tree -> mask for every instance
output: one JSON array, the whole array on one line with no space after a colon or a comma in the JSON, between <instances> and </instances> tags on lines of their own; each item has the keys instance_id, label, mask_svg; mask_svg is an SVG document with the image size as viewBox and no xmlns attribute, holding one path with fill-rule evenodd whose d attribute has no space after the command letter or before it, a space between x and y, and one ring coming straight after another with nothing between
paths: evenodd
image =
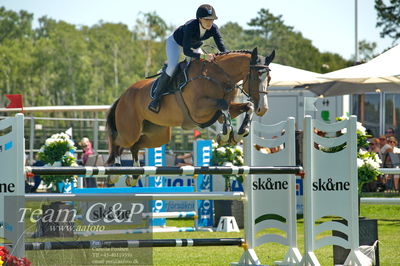
<instances>
[{"instance_id":1,"label":"tree","mask_svg":"<svg viewBox=\"0 0 400 266\"><path fill-rule=\"evenodd\" d=\"M362 61L367 61L371 59L375 56L374 53L375 48L376 50L377 44L374 42L368 42L365 40L361 40L358 45L359 45L359 60Z\"/></svg>"},{"instance_id":2,"label":"tree","mask_svg":"<svg viewBox=\"0 0 400 266\"><path fill-rule=\"evenodd\" d=\"M22 10L18 13L10 10L6 10L4 7L0 7L0 43L7 39L16 39L25 37L27 38L31 37L32 33L32 26L33 14L27 12Z\"/></svg>"},{"instance_id":3,"label":"tree","mask_svg":"<svg viewBox=\"0 0 400 266\"><path fill-rule=\"evenodd\" d=\"M381 31L379 36L384 37L388 36L396 41L396 40L400 39L400 0L390 0L390 4L385 4L383 0L375 0L375 8L377 11L378 20L376 25L378 27L382 27L382 31Z\"/></svg>"},{"instance_id":4,"label":"tree","mask_svg":"<svg viewBox=\"0 0 400 266\"><path fill-rule=\"evenodd\" d=\"M246 31L249 36L252 36L253 42L253 46L257 46L265 53L274 49L276 50L276 58L274 62L300 68L311 71L322 72L326 72L331 71L345 67L349 64L347 61L338 55L327 53L321 54L317 48L313 46L311 40L303 37L301 33L294 30L294 27L285 25L281 15L276 16L270 13L268 9L261 9L258 13L258 17L252 19L248 25L254 27L254 29ZM323 66L330 66L327 68Z\"/></svg>"},{"instance_id":5,"label":"tree","mask_svg":"<svg viewBox=\"0 0 400 266\"><path fill-rule=\"evenodd\" d=\"M165 38L168 27L164 20L155 13L157 12L147 13L139 13L143 17L137 19L135 28L134 35L137 39L142 41L143 47L146 57L145 71L145 75L148 76L152 65L152 61L154 50L152 44L156 42L156 41L163 42L165 41Z\"/></svg>"}]
</instances>

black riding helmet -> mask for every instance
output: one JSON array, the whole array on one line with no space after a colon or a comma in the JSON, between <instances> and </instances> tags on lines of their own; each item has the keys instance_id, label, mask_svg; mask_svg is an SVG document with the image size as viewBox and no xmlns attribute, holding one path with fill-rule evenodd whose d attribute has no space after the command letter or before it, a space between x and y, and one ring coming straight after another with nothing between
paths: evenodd
<instances>
[{"instance_id":1,"label":"black riding helmet","mask_svg":"<svg viewBox=\"0 0 400 266\"><path fill-rule=\"evenodd\" d=\"M196 18L198 19L202 18L203 19L218 19L218 17L216 15L215 10L212 6L207 4L202 4L197 10L196 14Z\"/></svg>"}]
</instances>

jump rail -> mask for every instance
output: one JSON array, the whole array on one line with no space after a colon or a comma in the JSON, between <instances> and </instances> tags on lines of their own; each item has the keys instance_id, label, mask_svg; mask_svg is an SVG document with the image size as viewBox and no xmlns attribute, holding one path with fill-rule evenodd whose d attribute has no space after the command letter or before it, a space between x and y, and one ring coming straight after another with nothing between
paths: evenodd
<instances>
[{"instance_id":1,"label":"jump rail","mask_svg":"<svg viewBox=\"0 0 400 266\"><path fill-rule=\"evenodd\" d=\"M134 240L125 240L83 241L73 241L51 242L35 242L25 243L25 250L49 250L72 249L84 249L107 248L126 248L154 247L181 247L204 246L241 246L246 242L241 238L218 238L212 239L156 239Z\"/></svg>"},{"instance_id":2,"label":"jump rail","mask_svg":"<svg viewBox=\"0 0 400 266\"><path fill-rule=\"evenodd\" d=\"M209 166L205 167L197 166L169 167L156 167L152 166L136 167L103 167L99 166L95 167L29 167L25 167L25 172L37 175L130 175L194 175L198 174L211 175L219 175L252 174L288 174L303 175L303 168L300 166L280 166L268 167L246 166Z\"/></svg>"},{"instance_id":3,"label":"jump rail","mask_svg":"<svg viewBox=\"0 0 400 266\"><path fill-rule=\"evenodd\" d=\"M46 201L70 201L77 200L75 201L118 200L124 201L137 200L206 200L243 200L245 196L243 192L192 192L188 193L184 192L175 192L173 193L159 193L155 194L149 193L116 193L104 194L98 193L82 194L78 194L42 193L28 194L24 195L26 201L37 201L41 202Z\"/></svg>"}]
</instances>

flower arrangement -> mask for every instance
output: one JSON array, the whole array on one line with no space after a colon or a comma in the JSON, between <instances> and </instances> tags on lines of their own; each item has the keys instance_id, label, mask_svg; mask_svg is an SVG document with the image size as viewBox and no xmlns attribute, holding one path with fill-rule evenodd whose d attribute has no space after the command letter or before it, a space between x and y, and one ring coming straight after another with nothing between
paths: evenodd
<instances>
[{"instance_id":1,"label":"flower arrangement","mask_svg":"<svg viewBox=\"0 0 400 266\"><path fill-rule=\"evenodd\" d=\"M14 256L10 255L9 251L6 247L0 246L0 265L15 266L28 266L32 265L30 261L26 258L18 258Z\"/></svg>"},{"instance_id":2,"label":"flower arrangement","mask_svg":"<svg viewBox=\"0 0 400 266\"><path fill-rule=\"evenodd\" d=\"M382 174L378 169L381 167L382 162L378 155L374 152L367 152L368 146L368 139L372 136L367 135L366 128L359 122L357 122L357 147L358 151L357 155L358 177L358 189L359 193L361 193L363 185L370 182L377 180L378 176ZM345 117L336 118L337 121L341 121L349 118Z\"/></svg>"},{"instance_id":3,"label":"flower arrangement","mask_svg":"<svg viewBox=\"0 0 400 266\"><path fill-rule=\"evenodd\" d=\"M233 165L237 166L241 166L244 164L243 149L242 147L238 145L233 147L228 145L220 145L216 143L212 143L213 157L213 165L220 166L229 166ZM231 191L231 180L237 180L241 182L243 181L242 175L223 175L225 182L225 191Z\"/></svg>"},{"instance_id":4,"label":"flower arrangement","mask_svg":"<svg viewBox=\"0 0 400 266\"><path fill-rule=\"evenodd\" d=\"M45 163L45 166L53 166L57 167L64 166L78 166L74 155L76 148L73 140L71 140L70 136L64 133L61 133L53 135L45 141L45 144L41 148L38 153L38 159ZM74 178L70 176L41 176L42 179L46 185L55 184L62 182L71 182Z\"/></svg>"}]
</instances>

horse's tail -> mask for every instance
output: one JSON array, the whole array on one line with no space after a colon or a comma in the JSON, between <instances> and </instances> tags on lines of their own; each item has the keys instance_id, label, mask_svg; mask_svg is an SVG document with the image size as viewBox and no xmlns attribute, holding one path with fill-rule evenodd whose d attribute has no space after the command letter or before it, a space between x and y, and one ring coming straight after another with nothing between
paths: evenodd
<instances>
[{"instance_id":1,"label":"horse's tail","mask_svg":"<svg viewBox=\"0 0 400 266\"><path fill-rule=\"evenodd\" d=\"M115 144L115 140L118 134L117 127L116 129L115 114L116 108L118 103L120 99L119 99L114 102L109 111L107 115L106 125L107 127L108 132L109 148L109 157L107 161L107 165L112 165L114 162L116 154L116 152L118 149L117 145Z\"/></svg>"}]
</instances>

